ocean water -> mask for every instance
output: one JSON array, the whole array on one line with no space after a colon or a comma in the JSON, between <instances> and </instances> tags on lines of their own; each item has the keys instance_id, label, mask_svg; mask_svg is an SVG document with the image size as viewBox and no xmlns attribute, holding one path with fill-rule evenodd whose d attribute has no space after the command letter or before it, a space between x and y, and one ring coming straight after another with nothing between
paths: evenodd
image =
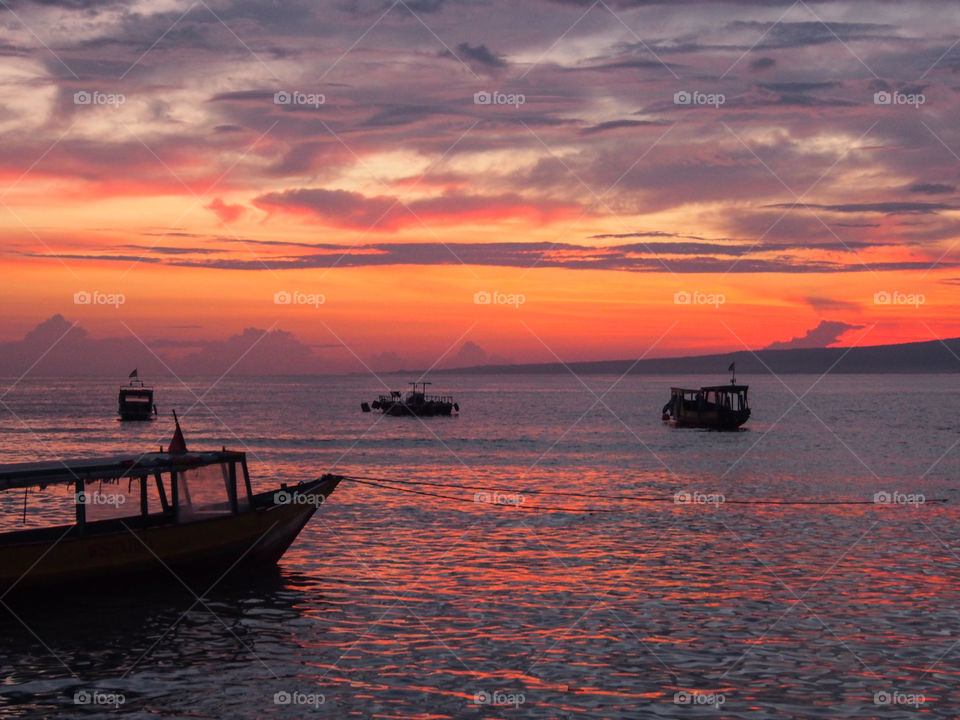
<instances>
[{"instance_id":1,"label":"ocean water","mask_svg":"<svg viewBox=\"0 0 960 720\"><path fill-rule=\"evenodd\" d=\"M255 484L262 489L331 472L408 482L406 487L449 499L344 481L274 571L251 584L217 583L198 600L171 576L168 588L99 588L99 594L0 604L0 717L175 717L540 718L741 717L772 718L957 717L960 706L960 530L957 511L960 428L960 380L955 376L797 376L748 378L753 416L743 432L729 433L669 429L659 419L671 382L692 386L719 379L553 375L496 377L443 374L432 388L455 395L463 411L455 418L392 418L359 410L385 388L372 378L196 378L156 382L160 419L150 423L115 422L116 382L4 380L0 393L0 462L138 452L167 444L176 407L190 449L246 449ZM5 528L22 521L22 494L0 499ZM46 507L30 509L29 522L44 521ZM581 493L571 497L538 495L535 490ZM383 376L397 390L407 377ZM414 482L449 483L466 489L418 485Z\"/></svg>"}]
</instances>

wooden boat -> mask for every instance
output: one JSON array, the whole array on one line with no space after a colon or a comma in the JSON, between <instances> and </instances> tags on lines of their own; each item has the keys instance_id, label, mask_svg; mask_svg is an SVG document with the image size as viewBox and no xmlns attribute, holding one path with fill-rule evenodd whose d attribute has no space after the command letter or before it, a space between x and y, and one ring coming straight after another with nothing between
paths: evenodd
<instances>
[{"instance_id":1,"label":"wooden boat","mask_svg":"<svg viewBox=\"0 0 960 720\"><path fill-rule=\"evenodd\" d=\"M370 412L371 406L375 410L379 410L384 414L396 416L450 416L454 411L459 412L459 405L451 396L431 395L426 395L426 386L433 383L423 382L412 382L413 389L404 396L398 391L392 391L389 396L381 395L369 405L365 403L361 403L362 412Z\"/></svg>"},{"instance_id":2,"label":"wooden boat","mask_svg":"<svg viewBox=\"0 0 960 720\"><path fill-rule=\"evenodd\" d=\"M202 577L208 585L236 567L273 566L281 557L326 497L332 493L342 478L331 474L299 485L253 494L244 453L226 450L188 453L178 423L169 450L132 456L0 465L0 491L22 490L35 492L48 486L67 485L73 488L74 523L0 533L0 593L27 591L136 576Z\"/></svg>"},{"instance_id":3,"label":"wooden boat","mask_svg":"<svg viewBox=\"0 0 960 720\"><path fill-rule=\"evenodd\" d=\"M145 385L139 378L136 368L130 375L129 385L120 387L118 398L118 413L121 421L142 421L154 419L157 413L156 405L154 403L154 388Z\"/></svg>"},{"instance_id":4,"label":"wooden boat","mask_svg":"<svg viewBox=\"0 0 960 720\"><path fill-rule=\"evenodd\" d=\"M732 383L728 385L706 386L696 389L672 387L670 400L662 409L662 419L673 427L684 428L703 428L721 430L736 430L748 420L751 413L747 400L748 386Z\"/></svg>"}]
</instances>

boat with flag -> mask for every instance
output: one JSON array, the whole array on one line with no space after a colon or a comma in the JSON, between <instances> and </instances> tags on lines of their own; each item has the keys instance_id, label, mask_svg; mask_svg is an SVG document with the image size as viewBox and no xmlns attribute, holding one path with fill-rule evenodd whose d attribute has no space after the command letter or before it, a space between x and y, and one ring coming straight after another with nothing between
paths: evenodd
<instances>
[{"instance_id":1,"label":"boat with flag","mask_svg":"<svg viewBox=\"0 0 960 720\"><path fill-rule=\"evenodd\" d=\"M176 427L168 449L134 455L0 465L0 492L24 492L23 520L26 524L30 497L42 504L43 526L0 533L0 594L91 583L96 580L158 576L212 580L228 573L274 565L342 478L333 474L290 486L283 484L268 492L253 492L245 452L226 450L188 451L179 423L175 418ZM64 522L45 522L56 511L49 508L55 500ZM4 525L10 528L10 518L4 518Z\"/></svg>"},{"instance_id":2,"label":"boat with flag","mask_svg":"<svg viewBox=\"0 0 960 720\"><path fill-rule=\"evenodd\" d=\"M735 363L731 363L728 370L731 374L731 383L726 385L706 386L694 389L678 387L672 387L670 399L662 408L662 420L672 427L683 428L697 428L721 430L737 430L748 420L751 414L748 399L749 386L737 384L735 374Z\"/></svg>"},{"instance_id":3,"label":"boat with flag","mask_svg":"<svg viewBox=\"0 0 960 720\"><path fill-rule=\"evenodd\" d=\"M460 410L460 406L451 396L437 395L428 395L425 388L432 383L426 382L411 382L412 388L404 397L399 391L393 391L388 395L380 395L378 399L369 404L365 402L361 403L361 411L370 412L372 408L388 415L428 417L435 416L449 416Z\"/></svg>"},{"instance_id":4,"label":"boat with flag","mask_svg":"<svg viewBox=\"0 0 960 720\"><path fill-rule=\"evenodd\" d=\"M154 388L145 385L138 375L138 370L134 369L129 375L129 383L119 389L118 402L118 413L121 421L141 421L154 419L158 413L154 400Z\"/></svg>"}]
</instances>

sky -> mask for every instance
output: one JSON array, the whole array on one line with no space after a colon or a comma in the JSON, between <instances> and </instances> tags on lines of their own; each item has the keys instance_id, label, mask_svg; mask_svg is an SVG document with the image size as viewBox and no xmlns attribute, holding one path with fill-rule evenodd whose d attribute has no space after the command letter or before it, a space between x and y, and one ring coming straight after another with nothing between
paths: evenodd
<instances>
[{"instance_id":1,"label":"sky","mask_svg":"<svg viewBox=\"0 0 960 720\"><path fill-rule=\"evenodd\" d=\"M658 357L774 347L874 345L960 336L958 198L960 179L960 6L928 2L921 10L899 2L653 2L649 0L342 0L333 2L6 0L0 8L0 344L27 366L62 338L104 341L74 362L114 370L108 349L118 343L153 364L216 357L226 365L258 346L278 362L333 372L504 362L541 362Z\"/></svg>"}]
</instances>

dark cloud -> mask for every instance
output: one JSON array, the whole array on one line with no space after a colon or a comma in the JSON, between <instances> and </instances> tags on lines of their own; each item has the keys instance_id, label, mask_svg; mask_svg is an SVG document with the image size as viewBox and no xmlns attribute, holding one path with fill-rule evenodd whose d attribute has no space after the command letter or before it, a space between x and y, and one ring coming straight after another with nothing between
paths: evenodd
<instances>
[{"instance_id":1,"label":"dark cloud","mask_svg":"<svg viewBox=\"0 0 960 720\"><path fill-rule=\"evenodd\" d=\"M482 222L495 232L507 220L555 221L589 208L590 232L611 228L617 216L633 228L658 213L672 210L704 235L634 235L632 245L564 248L556 259L538 248L462 249L478 262L522 266L532 256L543 266L663 271L653 252L679 272L721 268L739 258L736 271L833 272L861 266L849 251L890 243L907 251L892 257L922 259L928 247L957 236L949 215L957 162L943 147L960 147L952 69L960 54L937 29L950 10L903 16L886 3L817 3L774 22L787 7L781 0L682 2L612 0L608 3L643 40L642 44L599 5L555 45L593 0L476 3L459 0L359 0L323 5L303 0L279 3L233 0L189 10L138 8L114 2L69 0L8 6L57 13L64 30L49 37L55 56L22 31L0 50L32 58L39 71L21 84L26 93L49 87L49 109L42 101L18 120L16 102L4 103L0 172L13 179L25 172L94 198L198 196L217 185L201 204L227 224L267 210L266 232L279 226L279 213L348 230L364 229L386 214L379 227L392 231L420 225L397 201L405 186L394 176L355 193L315 188L356 187L367 160L399 151L438 164L435 186L426 177L410 207L428 223ZM208 263L214 268L246 263L220 251L230 239L190 253L189 242L147 253L146 262ZM129 96L123 124L74 104L73 92L91 83ZM282 243L268 246L279 267L322 266L343 246ZM912 108L877 108L871 93L889 87L920 89L929 97L921 122ZM475 106L471 95L485 87L525 93L528 103L519 109ZM96 247L65 247L66 258L131 261L140 246ZM683 89L723 92L728 100L721 109L676 107L672 94ZM274 105L273 94L282 88L325 92L328 102L320 109ZM400 247L377 250L367 259L348 254L345 263L410 263L430 252ZM459 63L444 60L447 44L478 74L497 75L497 82L481 82ZM794 198L784 189L815 189L784 217ZM923 82L905 86L892 78L924 76ZM874 79L851 49L881 77ZM81 76L71 77L57 56Z\"/></svg>"},{"instance_id":2,"label":"dark cloud","mask_svg":"<svg viewBox=\"0 0 960 720\"><path fill-rule=\"evenodd\" d=\"M650 121L628 120L619 120L603 122L583 129L581 132L585 134L594 134L614 130L643 127L654 125L666 125L663 123Z\"/></svg>"},{"instance_id":3,"label":"dark cloud","mask_svg":"<svg viewBox=\"0 0 960 720\"><path fill-rule=\"evenodd\" d=\"M758 83L758 87L770 90L778 93L789 94L804 93L812 91L839 87L841 83L832 81L814 81L810 82L786 81L776 82Z\"/></svg>"},{"instance_id":4,"label":"dark cloud","mask_svg":"<svg viewBox=\"0 0 960 720\"><path fill-rule=\"evenodd\" d=\"M280 330L269 331L256 328L247 328L242 332L231 336L225 340L207 340L199 350L180 360L180 366L192 368L191 373L200 374L220 375L229 371L240 375L301 374L316 372L320 369L320 362L313 350L290 333Z\"/></svg>"},{"instance_id":5,"label":"dark cloud","mask_svg":"<svg viewBox=\"0 0 960 720\"><path fill-rule=\"evenodd\" d=\"M397 104L382 107L362 123L363 126L374 128L384 128L405 126L432 119L442 114L456 114L448 108L440 105Z\"/></svg>"},{"instance_id":6,"label":"dark cloud","mask_svg":"<svg viewBox=\"0 0 960 720\"><path fill-rule=\"evenodd\" d=\"M164 255L208 254L216 252L213 248L194 247L180 247L156 245L149 246L147 245L140 245L131 244L127 245L119 245L120 248Z\"/></svg>"},{"instance_id":7,"label":"dark cloud","mask_svg":"<svg viewBox=\"0 0 960 720\"><path fill-rule=\"evenodd\" d=\"M277 249L313 247L321 252L267 255L247 260L227 257L193 258L179 255L148 257L145 261L178 266L233 270L276 271L290 269L408 265L466 265L528 268L532 267L633 272L717 273L833 273L865 270L865 264L849 250L867 247L862 242L853 246L840 242L813 245L800 243L779 248L774 254L768 248L747 243L735 244L657 241L603 246L540 242L443 243L436 242L340 245L250 240L233 240L249 247L263 246ZM887 270L928 270L931 261L870 262L869 268L877 272ZM848 254L848 261L809 259L809 250ZM109 260L132 260L137 258L73 254L62 256L70 259ZM958 264L944 260L939 267L952 268Z\"/></svg>"},{"instance_id":8,"label":"dark cloud","mask_svg":"<svg viewBox=\"0 0 960 720\"><path fill-rule=\"evenodd\" d=\"M850 324L838 321L829 321L823 320L814 328L807 331L805 335L786 341L772 343L763 349L772 350L780 350L800 348L821 348L826 347L837 341L839 337L849 330L858 329L864 326Z\"/></svg>"},{"instance_id":9,"label":"dark cloud","mask_svg":"<svg viewBox=\"0 0 960 720\"><path fill-rule=\"evenodd\" d=\"M506 194L495 196L478 196L452 193L440 196L404 201L397 197L385 196L367 197L355 191L317 189L294 189L265 194L255 199L253 204L265 211L286 211L312 218L327 225L346 228L394 230L406 225L419 225L428 221L439 222L463 221L472 217L490 220L505 217L535 217L544 218L573 212L576 208L553 200L526 199L516 194Z\"/></svg>"},{"instance_id":10,"label":"dark cloud","mask_svg":"<svg viewBox=\"0 0 960 720\"><path fill-rule=\"evenodd\" d=\"M776 66L776 59L766 56L757 58L751 61L750 66L751 70L756 71L761 71L768 70Z\"/></svg>"},{"instance_id":11,"label":"dark cloud","mask_svg":"<svg viewBox=\"0 0 960 720\"><path fill-rule=\"evenodd\" d=\"M458 351L451 357L447 359L446 367L466 367L486 364L489 360L487 352L473 341L468 340L462 344Z\"/></svg>"},{"instance_id":12,"label":"dark cloud","mask_svg":"<svg viewBox=\"0 0 960 720\"><path fill-rule=\"evenodd\" d=\"M489 50L486 45L482 44L475 46L471 46L466 42L458 44L455 55L449 51L443 51L441 55L447 57L455 57L467 62L475 68L499 69L507 67L507 62Z\"/></svg>"},{"instance_id":13,"label":"dark cloud","mask_svg":"<svg viewBox=\"0 0 960 720\"><path fill-rule=\"evenodd\" d=\"M956 185L940 183L917 183L909 186L908 191L912 193L929 195L948 194L956 191Z\"/></svg>"},{"instance_id":14,"label":"dark cloud","mask_svg":"<svg viewBox=\"0 0 960 720\"><path fill-rule=\"evenodd\" d=\"M874 23L840 22L825 23L820 21L796 22L769 22L736 20L727 25L730 31L746 31L762 38L757 44L749 46L758 51L813 46L831 43L851 42L857 40L872 40L877 41L887 39L896 29L894 25Z\"/></svg>"},{"instance_id":15,"label":"dark cloud","mask_svg":"<svg viewBox=\"0 0 960 720\"><path fill-rule=\"evenodd\" d=\"M138 368L142 377L169 378L171 369L179 375L204 375L219 376L228 371L241 375L302 374L322 372L326 369L324 360L307 345L288 332L250 328L224 339L207 339L190 342L175 342L168 340L149 341L146 345L133 335L110 338L93 338L82 328L58 314L37 325L20 341L0 343L0 374L17 377L29 368L32 374L42 376L113 376L124 379L132 366ZM186 356L158 356L151 348L197 348Z\"/></svg>"},{"instance_id":16,"label":"dark cloud","mask_svg":"<svg viewBox=\"0 0 960 720\"><path fill-rule=\"evenodd\" d=\"M807 203L797 205L786 203L770 205L765 207L792 209L801 209L805 207L821 209L841 213L881 213L894 215L899 214L932 214L940 211L957 209L956 206L945 203L894 201L866 203L857 203L834 205Z\"/></svg>"},{"instance_id":17,"label":"dark cloud","mask_svg":"<svg viewBox=\"0 0 960 720\"><path fill-rule=\"evenodd\" d=\"M859 311L860 305L854 302L846 301L836 298L813 296L805 298L811 307L819 312L832 311Z\"/></svg>"}]
</instances>

